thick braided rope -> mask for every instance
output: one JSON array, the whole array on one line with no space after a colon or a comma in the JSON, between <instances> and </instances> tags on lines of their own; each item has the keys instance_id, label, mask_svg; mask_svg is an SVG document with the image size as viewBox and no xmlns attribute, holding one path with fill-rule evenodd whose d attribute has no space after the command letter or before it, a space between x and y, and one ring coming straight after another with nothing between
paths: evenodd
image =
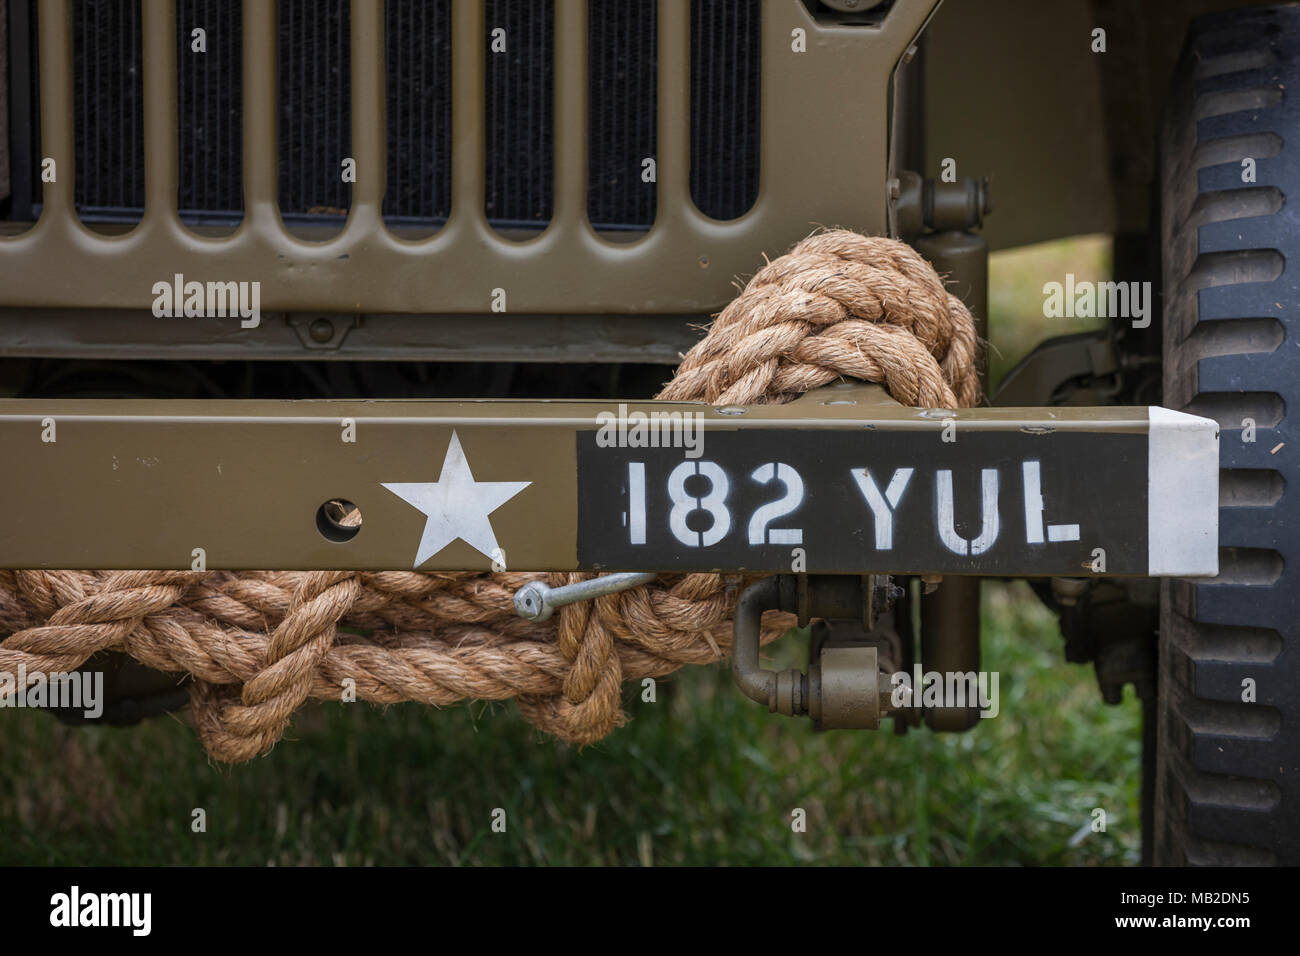
<instances>
[{"instance_id":1,"label":"thick braided rope","mask_svg":"<svg viewBox=\"0 0 1300 956\"><path fill-rule=\"evenodd\" d=\"M197 730L210 755L225 762L245 761L272 749L296 710L308 698L339 700L348 681L359 699L381 704L414 701L441 707L467 699L514 700L522 713L542 730L579 745L598 741L622 723L621 689L623 681L664 675L684 665L714 662L729 652L734 601L745 581L731 574L666 575L650 585L561 608L553 621L532 624L514 614L513 592L539 575L526 573L74 571L0 571L0 665L2 672L50 673L77 669L98 651L120 651L149 667L188 676ZM975 325L968 311L916 251L894 240L832 230L811 236L758 272L687 356L659 398L737 404L780 403L842 377L880 383L902 404L947 408L971 405L977 400ZM791 624L789 615L769 614L761 638L770 643ZM552 587L587 578L587 574L541 575Z\"/></svg>"},{"instance_id":2,"label":"thick braided rope","mask_svg":"<svg viewBox=\"0 0 1300 956\"><path fill-rule=\"evenodd\" d=\"M950 408L974 405L978 396L975 323L963 303L948 292L932 267L905 243L837 230L814 235L760 270L687 355L659 398L741 404L781 403L842 377L883 384L897 402L918 407Z\"/></svg>"}]
</instances>

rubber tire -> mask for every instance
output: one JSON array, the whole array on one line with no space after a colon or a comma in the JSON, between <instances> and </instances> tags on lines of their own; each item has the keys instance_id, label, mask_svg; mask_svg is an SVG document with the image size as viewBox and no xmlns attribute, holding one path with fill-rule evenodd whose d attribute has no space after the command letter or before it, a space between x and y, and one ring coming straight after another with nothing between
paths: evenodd
<instances>
[{"instance_id":1,"label":"rubber tire","mask_svg":"<svg viewBox=\"0 0 1300 956\"><path fill-rule=\"evenodd\" d=\"M1153 854L1156 865L1300 864L1300 540L1300 441L1290 409L1300 410L1300 40L1300 6L1276 6L1214 14L1193 22L1171 92L1161 135L1164 405L1215 419L1220 423L1220 573L1214 580L1167 580L1162 588ZM1255 160L1255 183L1243 183L1245 158ZM1242 700L1247 681L1255 682L1255 702ZM1244 420L1256 423L1252 438Z\"/></svg>"}]
</instances>

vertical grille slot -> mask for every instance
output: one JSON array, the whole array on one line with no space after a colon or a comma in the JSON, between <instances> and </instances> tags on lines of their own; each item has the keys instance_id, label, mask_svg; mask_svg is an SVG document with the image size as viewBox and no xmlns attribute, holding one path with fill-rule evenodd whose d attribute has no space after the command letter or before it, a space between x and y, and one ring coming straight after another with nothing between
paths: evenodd
<instances>
[{"instance_id":1,"label":"vertical grille slot","mask_svg":"<svg viewBox=\"0 0 1300 956\"><path fill-rule=\"evenodd\" d=\"M177 7L177 115L179 175L177 204L182 220L192 225L234 227L242 217L242 20L240 0L179 0ZM198 27L205 31L206 53L193 52L192 31Z\"/></svg>"},{"instance_id":2,"label":"vertical grille slot","mask_svg":"<svg viewBox=\"0 0 1300 956\"><path fill-rule=\"evenodd\" d=\"M12 190L11 171L9 119L9 100L11 93L9 75L9 48L8 33L9 11L5 0L0 0L0 210L8 210Z\"/></svg>"},{"instance_id":3,"label":"vertical grille slot","mask_svg":"<svg viewBox=\"0 0 1300 956\"><path fill-rule=\"evenodd\" d=\"M449 0L387 0L385 10L386 95L387 107L387 187L383 207L384 220L392 227L443 224L451 212L451 17Z\"/></svg>"},{"instance_id":4,"label":"vertical grille slot","mask_svg":"<svg viewBox=\"0 0 1300 956\"><path fill-rule=\"evenodd\" d=\"M139 0L71 0L73 55L75 189L74 200L78 214L87 222L132 224L140 220L144 204L144 165L141 25Z\"/></svg>"},{"instance_id":5,"label":"vertical grille slot","mask_svg":"<svg viewBox=\"0 0 1300 956\"><path fill-rule=\"evenodd\" d=\"M704 214L719 220L736 219L749 210L757 199L759 184L760 64L761 0L693 0L691 7L692 29L691 58L691 199Z\"/></svg>"},{"instance_id":6,"label":"vertical grille slot","mask_svg":"<svg viewBox=\"0 0 1300 956\"><path fill-rule=\"evenodd\" d=\"M9 0L7 30L8 104L9 114L11 197L8 206L9 219L30 223L36 219L41 204L39 100L39 74L36 0Z\"/></svg>"},{"instance_id":7,"label":"vertical grille slot","mask_svg":"<svg viewBox=\"0 0 1300 956\"><path fill-rule=\"evenodd\" d=\"M287 225L341 227L350 205L351 187L342 180L343 160L351 156L350 87L351 55L347 0L278 0L278 199L281 213Z\"/></svg>"},{"instance_id":8,"label":"vertical grille slot","mask_svg":"<svg viewBox=\"0 0 1300 956\"><path fill-rule=\"evenodd\" d=\"M554 8L550 0L486 0L486 67L485 71L486 177L484 212L494 227L501 229L541 229L550 221L554 206L554 120L553 101L554 79ZM492 52L493 30L504 30L505 52Z\"/></svg>"},{"instance_id":9,"label":"vertical grille slot","mask_svg":"<svg viewBox=\"0 0 1300 956\"><path fill-rule=\"evenodd\" d=\"M643 160L656 157L657 119L657 13L655 5L638 0L591 0L589 22L589 155L587 212L594 228L619 231L648 229L654 220L657 191L656 183L642 181Z\"/></svg>"}]
</instances>

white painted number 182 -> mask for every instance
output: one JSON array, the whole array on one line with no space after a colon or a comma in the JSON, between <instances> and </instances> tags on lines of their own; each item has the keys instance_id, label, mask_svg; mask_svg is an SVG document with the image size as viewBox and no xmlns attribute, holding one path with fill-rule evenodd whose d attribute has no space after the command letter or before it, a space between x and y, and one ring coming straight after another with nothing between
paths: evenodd
<instances>
[{"instance_id":1,"label":"white painted number 182","mask_svg":"<svg viewBox=\"0 0 1300 956\"><path fill-rule=\"evenodd\" d=\"M732 515L726 503L730 490L730 478L716 462L687 460L677 465L668 477L667 490L672 507L669 516L669 528L678 542L691 547L708 547L721 541L731 531ZM805 493L804 482L796 470L787 464L774 462L760 465L749 477L762 485L780 481L786 491L781 497L756 509L750 518L747 530L749 545L796 545L802 543L802 530L798 528L771 528L771 523L795 511L803 501ZM644 462L629 462L629 506L628 525L631 544L644 544L646 540L646 495ZM711 519L711 525L704 531L692 531L686 521L695 511L704 511ZM702 494L689 494L686 489L687 480L697 477L707 482L707 492Z\"/></svg>"}]
</instances>

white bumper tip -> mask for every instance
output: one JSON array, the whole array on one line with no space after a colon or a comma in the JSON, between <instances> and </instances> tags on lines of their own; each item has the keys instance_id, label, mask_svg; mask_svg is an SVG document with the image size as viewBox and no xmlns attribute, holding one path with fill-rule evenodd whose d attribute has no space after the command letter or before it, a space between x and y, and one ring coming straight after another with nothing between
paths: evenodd
<instances>
[{"instance_id":1,"label":"white bumper tip","mask_svg":"<svg viewBox=\"0 0 1300 956\"><path fill-rule=\"evenodd\" d=\"M1148 471L1148 573L1152 576L1214 576L1218 574L1218 541L1219 425L1212 420L1152 405L1149 410Z\"/></svg>"}]
</instances>

